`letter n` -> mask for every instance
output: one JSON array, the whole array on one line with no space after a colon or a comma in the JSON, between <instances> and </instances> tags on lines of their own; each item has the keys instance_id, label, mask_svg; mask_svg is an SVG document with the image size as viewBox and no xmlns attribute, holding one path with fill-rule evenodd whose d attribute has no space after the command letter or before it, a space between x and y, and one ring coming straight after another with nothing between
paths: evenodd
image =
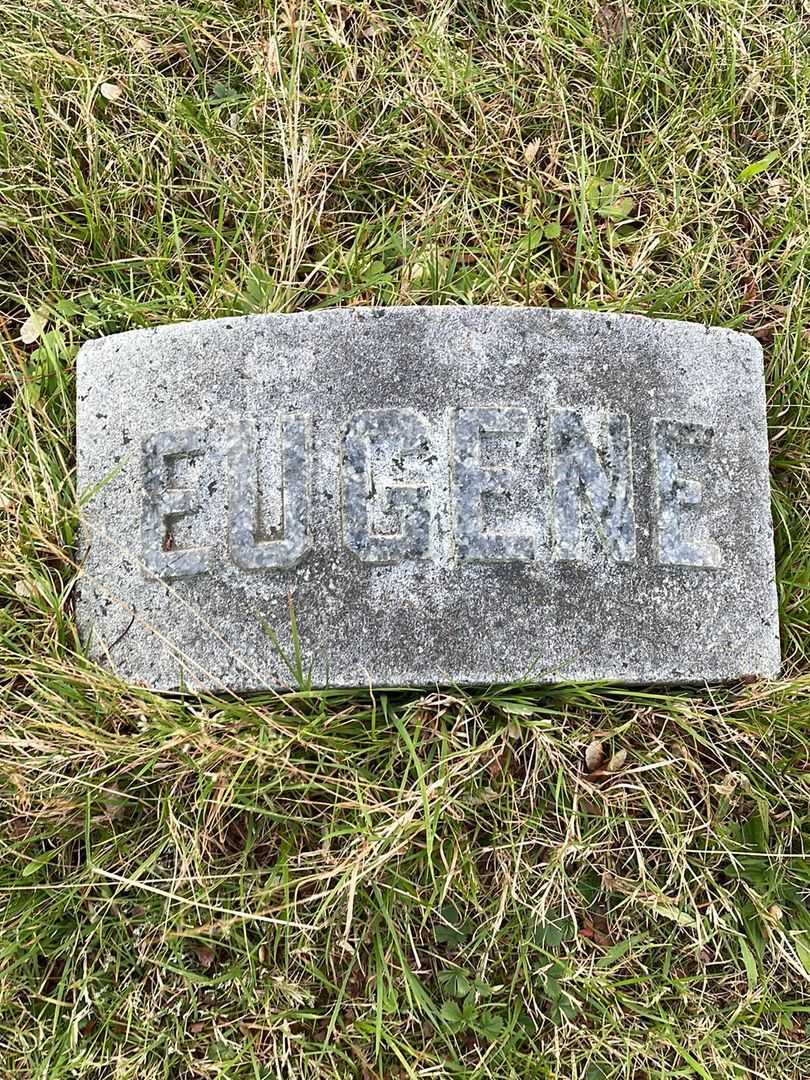
<instances>
[{"instance_id":1,"label":"letter n","mask_svg":"<svg viewBox=\"0 0 810 1080\"><path fill-rule=\"evenodd\" d=\"M593 439L586 426L582 413L572 409L553 409L550 418L550 438L552 463L554 554L560 560L581 560L584 556L582 538L584 513L590 516L605 551L617 562L632 562L636 555L635 527L631 465L631 442L629 416L623 413L598 414L598 436Z\"/></svg>"}]
</instances>

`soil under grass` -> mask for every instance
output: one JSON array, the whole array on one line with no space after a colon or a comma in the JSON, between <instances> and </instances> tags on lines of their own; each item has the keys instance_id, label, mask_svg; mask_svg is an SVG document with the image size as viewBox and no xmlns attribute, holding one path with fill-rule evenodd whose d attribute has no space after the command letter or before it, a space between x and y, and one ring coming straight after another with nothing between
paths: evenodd
<instances>
[{"instance_id":1,"label":"soil under grass","mask_svg":"<svg viewBox=\"0 0 810 1080\"><path fill-rule=\"evenodd\" d=\"M379 1077L802 1080L810 1075L810 665L810 371L808 362L810 9L804 0L659 0L621 5L588 0L191 2L5 0L0 22L0 1077L105 1080ZM86 337L173 320L352 304L472 302L586 307L693 319L755 333L765 350L785 677L777 683L685 690L515 686L474 693L293 693L282 698L175 700L126 687L82 658L72 618L74 356Z\"/></svg>"}]
</instances>

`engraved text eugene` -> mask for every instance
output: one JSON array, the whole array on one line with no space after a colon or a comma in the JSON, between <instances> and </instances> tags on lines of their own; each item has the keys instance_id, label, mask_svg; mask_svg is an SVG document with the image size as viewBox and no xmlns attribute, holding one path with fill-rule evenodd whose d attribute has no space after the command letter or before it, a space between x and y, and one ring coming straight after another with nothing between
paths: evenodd
<instances>
[{"instance_id":1,"label":"engraved text eugene","mask_svg":"<svg viewBox=\"0 0 810 1080\"><path fill-rule=\"evenodd\" d=\"M455 408L443 417L442 439L424 416L407 408L365 410L351 417L342 432L335 488L340 545L363 563L388 564L441 557L490 563L585 560L586 537L596 537L596 550L605 558L629 565L638 557L634 470L643 466L651 477L651 559L661 565L712 569L722 565L721 549L708 532L702 513L703 483L696 477L706 471L712 451L714 429L672 419L652 418L645 438L634 440L626 413L555 407L538 420L523 406L497 406ZM146 576L170 580L195 577L212 570L213 545L180 546L172 540L176 524L199 513L205 492L190 470L176 467L202 458L218 439L228 481L227 550L229 559L243 571L288 571L304 560L313 543L309 527L313 454L312 418L304 414L282 414L262 427L261 442L255 422L243 421L220 433L201 428L157 432L141 441L142 496L141 539ZM525 451L530 439L542 439L547 470L543 476L532 476ZM271 461L275 492L268 515L260 497L260 461ZM520 511L521 493L544 503L542 529ZM452 537L449 547L431 543L437 530ZM493 462L487 446L508 447ZM441 446L447 458L436 470Z\"/></svg>"}]
</instances>

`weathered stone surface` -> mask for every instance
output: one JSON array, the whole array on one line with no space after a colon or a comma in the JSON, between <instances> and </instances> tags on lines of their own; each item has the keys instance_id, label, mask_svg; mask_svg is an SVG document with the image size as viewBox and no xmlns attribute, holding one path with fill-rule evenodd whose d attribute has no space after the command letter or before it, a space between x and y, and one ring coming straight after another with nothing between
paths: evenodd
<instances>
[{"instance_id":1,"label":"weathered stone surface","mask_svg":"<svg viewBox=\"0 0 810 1080\"><path fill-rule=\"evenodd\" d=\"M446 307L364 309L218 320L127 333L89 343L80 353L78 379L78 480L80 492L94 492L84 507L78 616L89 650L127 678L159 689L288 686L293 679L276 646L293 655L290 608L315 685L482 683L520 680L722 681L778 672L779 656L761 349L754 339L721 329L637 317L548 310Z\"/></svg>"}]
</instances>

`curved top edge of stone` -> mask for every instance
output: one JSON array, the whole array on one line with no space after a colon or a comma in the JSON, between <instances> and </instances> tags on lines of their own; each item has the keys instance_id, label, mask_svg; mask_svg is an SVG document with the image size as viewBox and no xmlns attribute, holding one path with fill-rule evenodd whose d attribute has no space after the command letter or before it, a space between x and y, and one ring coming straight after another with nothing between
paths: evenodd
<instances>
[{"instance_id":1,"label":"curved top edge of stone","mask_svg":"<svg viewBox=\"0 0 810 1080\"><path fill-rule=\"evenodd\" d=\"M444 305L371 305L316 309L285 313L257 313L163 323L152 327L138 328L90 339L83 343L81 352L108 343L175 333L182 336L203 327L209 330L218 326L229 330L236 324L243 328L251 323L266 327L276 321L295 320L315 324L351 320L377 319L411 314L418 311L430 318L443 317L466 319L485 313L517 317L530 314L557 324L591 322L602 326L619 324L656 327L671 327L673 331L709 334L727 339L737 339L738 346L745 345L756 354L762 355L762 348L758 340L750 334L725 327L681 319L630 313L573 308L554 308L516 305L476 305L448 304Z\"/></svg>"}]
</instances>

